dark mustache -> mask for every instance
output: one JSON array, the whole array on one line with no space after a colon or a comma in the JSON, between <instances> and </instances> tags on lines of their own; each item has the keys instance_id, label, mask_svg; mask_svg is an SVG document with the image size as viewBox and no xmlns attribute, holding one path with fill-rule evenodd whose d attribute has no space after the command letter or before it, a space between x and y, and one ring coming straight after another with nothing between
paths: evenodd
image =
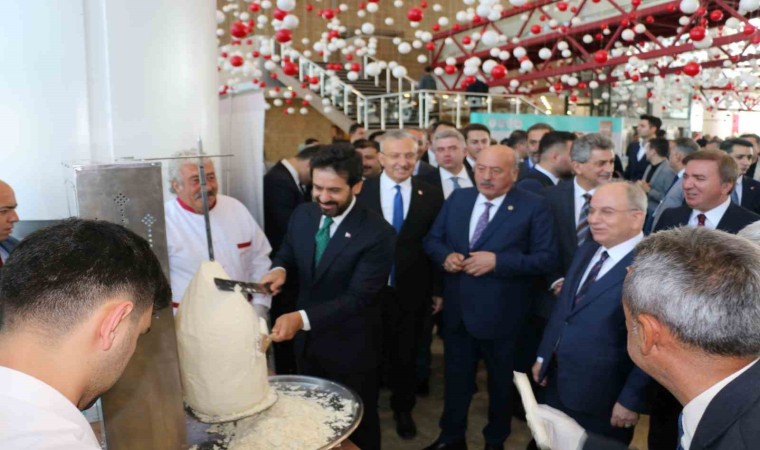
<instances>
[{"instance_id":1,"label":"dark mustache","mask_svg":"<svg viewBox=\"0 0 760 450\"><path fill-rule=\"evenodd\" d=\"M210 190L212 191L207 191L207 195L208 197L215 196L217 195L217 191L215 190ZM193 198L197 200L202 199L202 193L200 192L196 194L195 194Z\"/></svg>"}]
</instances>

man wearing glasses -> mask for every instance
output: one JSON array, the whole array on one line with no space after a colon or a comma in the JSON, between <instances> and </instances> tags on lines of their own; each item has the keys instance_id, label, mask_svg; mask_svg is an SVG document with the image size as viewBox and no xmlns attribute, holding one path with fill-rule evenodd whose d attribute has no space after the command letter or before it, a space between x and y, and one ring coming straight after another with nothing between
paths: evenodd
<instances>
[{"instance_id":1,"label":"man wearing glasses","mask_svg":"<svg viewBox=\"0 0 760 450\"><path fill-rule=\"evenodd\" d=\"M592 240L588 240L578 249L571 264L550 321L544 334L533 371L535 381L546 388L546 403L566 413L591 432L629 445L639 416L646 406L646 391L651 379L633 364L626 350L626 330L621 298L626 269L632 263L634 247L643 239L642 229L646 215L647 197L639 187L627 182L612 182L598 188L591 200L588 216Z\"/></svg>"}]
</instances>

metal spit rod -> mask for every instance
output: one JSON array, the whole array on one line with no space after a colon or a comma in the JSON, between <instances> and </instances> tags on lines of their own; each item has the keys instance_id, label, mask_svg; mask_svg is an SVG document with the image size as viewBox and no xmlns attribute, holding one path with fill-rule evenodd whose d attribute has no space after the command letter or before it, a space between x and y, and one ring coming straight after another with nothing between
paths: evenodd
<instances>
[{"instance_id":1,"label":"metal spit rod","mask_svg":"<svg viewBox=\"0 0 760 450\"><path fill-rule=\"evenodd\" d=\"M208 198L207 191L207 184L205 172L203 151L202 144L202 140L199 136L198 143L198 162L202 201L204 218L205 224L209 258L210 261L214 261L214 253L212 235L210 223Z\"/></svg>"}]
</instances>

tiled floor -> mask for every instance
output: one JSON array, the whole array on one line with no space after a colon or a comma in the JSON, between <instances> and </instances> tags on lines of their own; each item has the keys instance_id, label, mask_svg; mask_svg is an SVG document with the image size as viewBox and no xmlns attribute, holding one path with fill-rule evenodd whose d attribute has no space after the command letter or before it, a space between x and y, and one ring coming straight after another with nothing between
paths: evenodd
<instances>
[{"instance_id":1,"label":"tiled floor","mask_svg":"<svg viewBox=\"0 0 760 450\"><path fill-rule=\"evenodd\" d=\"M439 433L438 423L443 407L443 348L441 340L436 338L433 344L433 375L431 381L431 393L429 397L418 399L417 405L413 413L418 429L418 434L416 438L408 441L400 439L395 432L395 424L389 404L389 393L386 389L381 391L380 402L380 414L383 448L389 450L420 450L434 441ZM488 394L486 388L486 374L482 363L477 378L478 390L473 399L469 415L469 423L467 441L470 450L483 448L484 443L481 432L487 421ZM519 420L513 419L512 432L505 445L506 450L524 450L531 438L527 425ZM646 432L648 428L648 417L645 416L637 428L632 447L642 450L646 450Z\"/></svg>"}]
</instances>

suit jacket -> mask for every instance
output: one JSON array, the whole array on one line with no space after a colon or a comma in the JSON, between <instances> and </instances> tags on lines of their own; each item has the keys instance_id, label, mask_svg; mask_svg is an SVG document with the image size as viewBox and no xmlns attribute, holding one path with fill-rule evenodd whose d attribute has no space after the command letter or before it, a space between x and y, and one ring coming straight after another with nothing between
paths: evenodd
<instances>
[{"instance_id":1,"label":"suit jacket","mask_svg":"<svg viewBox=\"0 0 760 450\"><path fill-rule=\"evenodd\" d=\"M420 161L419 166L418 173L414 176L424 177L422 178L433 176L433 172L437 172L437 169L428 163L424 161Z\"/></svg>"},{"instance_id":2,"label":"suit jacket","mask_svg":"<svg viewBox=\"0 0 760 450\"><path fill-rule=\"evenodd\" d=\"M652 215L656 212L657 207L662 200L674 181L676 174L670 167L667 161L662 161L654 171L649 183L650 187L650 191L647 193L648 201L648 214ZM648 165L642 178L644 179L654 166Z\"/></svg>"},{"instance_id":3,"label":"suit jacket","mask_svg":"<svg viewBox=\"0 0 760 450\"><path fill-rule=\"evenodd\" d=\"M526 159L520 162L519 166L518 181L523 180L531 169L528 162L526 157Z\"/></svg>"},{"instance_id":4,"label":"suit jacket","mask_svg":"<svg viewBox=\"0 0 760 450\"><path fill-rule=\"evenodd\" d=\"M18 244L19 242L18 240L12 237L9 237L5 240L0 241L0 247L2 247L8 254L12 253L12 252Z\"/></svg>"},{"instance_id":5,"label":"suit jacket","mask_svg":"<svg viewBox=\"0 0 760 450\"><path fill-rule=\"evenodd\" d=\"M666 193L664 197L655 210L653 217L652 229L656 229L663 212L668 209L678 207L684 205L684 194L682 186L682 179L678 178Z\"/></svg>"},{"instance_id":6,"label":"suit jacket","mask_svg":"<svg viewBox=\"0 0 760 450\"><path fill-rule=\"evenodd\" d=\"M437 187L443 190L442 180L439 167L426 175L418 174L418 178L426 182L430 185ZM474 186L476 184L473 172L471 170L467 169L467 173Z\"/></svg>"},{"instance_id":7,"label":"suit jacket","mask_svg":"<svg viewBox=\"0 0 760 450\"><path fill-rule=\"evenodd\" d=\"M590 285L586 294L578 304L574 305L576 293L586 270L599 246L595 241L588 241L579 248L568 272L561 292L539 348L538 356L543 358L541 377L546 375L554 357L558 359L558 372L554 375L561 401L570 409L598 416L609 417L616 401L632 411L643 412L647 407L646 394L651 378L633 364L627 352L627 332L621 299L623 284L628 266L633 262L633 251L627 255L600 278Z\"/></svg>"},{"instance_id":8,"label":"suit jacket","mask_svg":"<svg viewBox=\"0 0 760 450\"><path fill-rule=\"evenodd\" d=\"M717 229L730 233L735 234L747 225L756 221L760 220L760 216L737 205L731 203L718 224ZM655 232L666 229L687 225L693 210L686 205L666 210L662 215L653 232Z\"/></svg>"},{"instance_id":9,"label":"suit jacket","mask_svg":"<svg viewBox=\"0 0 760 450\"><path fill-rule=\"evenodd\" d=\"M644 157L639 161L637 157L640 148L640 144L637 140L629 144L626 153L628 159L628 163L624 173L625 179L632 181L643 179L644 172L649 165L648 160Z\"/></svg>"},{"instance_id":10,"label":"suit jacket","mask_svg":"<svg viewBox=\"0 0 760 450\"><path fill-rule=\"evenodd\" d=\"M338 372L362 372L376 367L379 362L381 330L381 316L377 293L386 285L393 260L395 241L395 230L380 216L359 205L358 201L337 228L330 240L318 265L314 268L315 237L321 221L321 211L316 203L301 204L294 212L289 223L288 230L279 252L273 259L273 267L282 267L289 271L297 270L300 289L296 305L298 310L305 310L311 326L311 331L298 333L295 350L304 356L318 359L320 364L328 365Z\"/></svg>"},{"instance_id":11,"label":"suit jacket","mask_svg":"<svg viewBox=\"0 0 760 450\"><path fill-rule=\"evenodd\" d=\"M751 450L760 448L760 394L760 363L754 365L719 391L709 404L702 417L694 434L690 448L692 450ZM628 448L623 445L590 435L584 445L583 450L615 450Z\"/></svg>"},{"instance_id":12,"label":"suit jacket","mask_svg":"<svg viewBox=\"0 0 760 450\"><path fill-rule=\"evenodd\" d=\"M409 208L401 230L397 237L394 260L395 270L396 291L403 300L402 305L412 308L429 301L432 295L441 295L440 271L432 266L431 262L425 253L422 242L433 223L443 203L443 195L440 189L430 185L421 180L412 178L411 197ZM380 185L380 178L367 179L357 200L360 204L382 216Z\"/></svg>"},{"instance_id":13,"label":"suit jacket","mask_svg":"<svg viewBox=\"0 0 760 450\"><path fill-rule=\"evenodd\" d=\"M272 255L276 254L284 238L291 215L297 206L307 201L305 195L288 170L280 161L273 166L264 176L264 231L272 248Z\"/></svg>"},{"instance_id":14,"label":"suit jacket","mask_svg":"<svg viewBox=\"0 0 760 450\"><path fill-rule=\"evenodd\" d=\"M514 341L530 309L532 287L535 277L548 274L554 270L557 260L554 228L550 210L542 198L514 186L507 194L473 249L469 245L469 221L479 192L474 188L455 190L446 201L424 242L425 250L436 266L441 267L447 256L453 252L469 255L471 251L488 251L496 254L496 270L479 277L474 277L462 272L444 275L444 291L443 326L453 328L463 322L469 333L479 339L503 338Z\"/></svg>"},{"instance_id":15,"label":"suit jacket","mask_svg":"<svg viewBox=\"0 0 760 450\"><path fill-rule=\"evenodd\" d=\"M742 191L741 206L757 214L760 214L760 182L745 175L742 180Z\"/></svg>"},{"instance_id":16,"label":"suit jacket","mask_svg":"<svg viewBox=\"0 0 760 450\"><path fill-rule=\"evenodd\" d=\"M545 196L545 190L550 187L555 186L551 178L539 171L535 168L530 169L524 178L517 183L521 188L541 196Z\"/></svg>"},{"instance_id":17,"label":"suit jacket","mask_svg":"<svg viewBox=\"0 0 760 450\"><path fill-rule=\"evenodd\" d=\"M575 213L574 184L572 180L563 180L555 186L548 188L545 195L549 206L552 211L555 222L555 227L557 234L560 257L560 262L559 269L554 279L565 276L571 264L578 247L576 230Z\"/></svg>"}]
</instances>

